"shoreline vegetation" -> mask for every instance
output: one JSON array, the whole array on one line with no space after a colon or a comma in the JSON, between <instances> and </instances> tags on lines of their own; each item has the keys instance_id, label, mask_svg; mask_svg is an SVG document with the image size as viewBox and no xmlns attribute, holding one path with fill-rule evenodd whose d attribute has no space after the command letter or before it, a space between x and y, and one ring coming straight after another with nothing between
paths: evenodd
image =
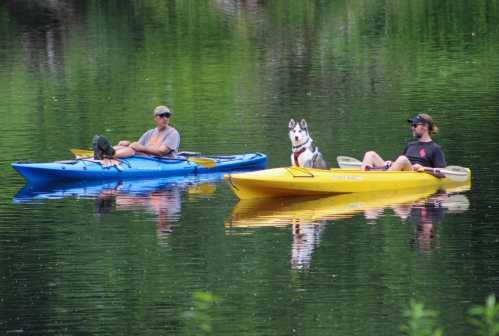
<instances>
[{"instance_id":1,"label":"shoreline vegetation","mask_svg":"<svg viewBox=\"0 0 499 336\"><path fill-rule=\"evenodd\" d=\"M400 327L402 334L408 336L443 336L448 335L440 325L438 319L439 313L426 307L424 304L415 300L411 300L408 307L403 313L405 321ZM210 335L214 334L213 320L215 319L214 306L221 303L221 298L207 291L198 291L192 294L192 306L190 310L183 313L183 318L190 330L194 334L199 334ZM494 336L499 335L499 305L496 301L496 296L492 294L487 297L484 306L478 305L474 306L468 310L468 323L475 328L471 335L480 336Z\"/></svg>"},{"instance_id":2,"label":"shoreline vegetation","mask_svg":"<svg viewBox=\"0 0 499 336\"><path fill-rule=\"evenodd\" d=\"M404 316L408 319L401 327L401 331L408 336L440 336L447 335L442 327L438 324L438 312L427 308L421 303L411 299L408 309L404 311ZM496 296L493 294L488 296L484 306L475 306L468 310L468 321L474 328L472 335L481 336L494 336L499 335L499 304L496 303Z\"/></svg>"}]
</instances>

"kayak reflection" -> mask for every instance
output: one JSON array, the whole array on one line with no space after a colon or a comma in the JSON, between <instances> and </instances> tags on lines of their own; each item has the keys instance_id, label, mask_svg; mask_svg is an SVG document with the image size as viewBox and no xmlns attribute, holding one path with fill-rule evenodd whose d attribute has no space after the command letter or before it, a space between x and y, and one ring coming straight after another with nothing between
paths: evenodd
<instances>
[{"instance_id":1,"label":"kayak reflection","mask_svg":"<svg viewBox=\"0 0 499 336\"><path fill-rule=\"evenodd\" d=\"M120 193L139 196L146 196L154 192L160 191L166 188L176 187L182 189L188 189L189 194L201 194L204 192L210 193L214 191L212 184L218 182L223 181L223 173L213 173L209 174L186 176L182 177L176 176L160 178L144 179L130 179L118 181L93 181L62 183L27 184L17 192L13 199L13 203L32 203L54 199L75 198L96 198L104 195L108 192L112 194L119 190Z\"/></svg>"},{"instance_id":2,"label":"kayak reflection","mask_svg":"<svg viewBox=\"0 0 499 336\"><path fill-rule=\"evenodd\" d=\"M441 222L445 213L459 212L466 211L470 203L465 194L455 194L469 189L469 184L444 190L433 188L427 188L376 193L359 193L339 195L317 198L304 197L296 198L257 199L241 200L235 207L225 223L226 230L230 231L238 228L279 227L291 227L293 237L291 257L291 266L295 269L306 269L310 264L313 251L319 246L321 235L325 228L327 221L349 218L362 214L368 224L374 224L389 208L397 217L416 225L415 239L411 239L411 245L423 250L429 250L432 246L432 240L435 235L435 225Z\"/></svg>"},{"instance_id":3,"label":"kayak reflection","mask_svg":"<svg viewBox=\"0 0 499 336\"><path fill-rule=\"evenodd\" d=\"M216 183L223 180L223 174L218 173L187 177L176 177L142 180L109 181L105 182L38 185L27 185L19 191L13 199L13 203L37 203L66 198L89 199L95 199L97 214L103 215L117 211L123 211L146 210L154 214L158 236L165 236L172 232L171 225L180 219L181 211L182 195L186 193L188 198L199 197L210 197L216 190Z\"/></svg>"}]
</instances>

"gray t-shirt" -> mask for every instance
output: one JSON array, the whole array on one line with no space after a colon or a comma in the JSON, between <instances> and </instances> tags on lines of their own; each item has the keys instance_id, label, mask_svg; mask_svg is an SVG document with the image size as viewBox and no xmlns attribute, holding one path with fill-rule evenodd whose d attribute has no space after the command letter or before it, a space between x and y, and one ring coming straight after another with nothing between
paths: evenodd
<instances>
[{"instance_id":1,"label":"gray t-shirt","mask_svg":"<svg viewBox=\"0 0 499 336\"><path fill-rule=\"evenodd\" d=\"M161 131L156 128L152 129L144 133L141 137L138 142L142 145L146 146L150 146L158 148L162 145L166 146L173 151L166 155L174 156L178 149L180 142L180 136L178 132L175 128L169 126Z\"/></svg>"}]
</instances>

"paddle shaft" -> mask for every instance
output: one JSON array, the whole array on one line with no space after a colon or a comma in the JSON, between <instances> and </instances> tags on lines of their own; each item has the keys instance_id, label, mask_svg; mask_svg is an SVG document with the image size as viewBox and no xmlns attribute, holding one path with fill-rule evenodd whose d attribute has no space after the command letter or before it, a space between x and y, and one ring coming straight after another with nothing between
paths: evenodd
<instances>
[{"instance_id":1,"label":"paddle shaft","mask_svg":"<svg viewBox=\"0 0 499 336\"><path fill-rule=\"evenodd\" d=\"M437 175L443 175L448 178L455 181L463 181L467 179L469 175L469 171L467 168L456 166L450 166L445 168L438 168L424 167L424 171L436 176L436 177L440 177ZM359 160L351 157L345 156L337 156L338 165L342 168L360 168L363 163ZM374 170L383 170L385 167L374 167Z\"/></svg>"},{"instance_id":2,"label":"paddle shaft","mask_svg":"<svg viewBox=\"0 0 499 336\"><path fill-rule=\"evenodd\" d=\"M438 173L444 174L464 176L468 175L467 174L466 172L448 170L444 168L439 168L423 167L423 168L425 172L429 172L435 174L440 174ZM360 162L356 164L352 162L349 162L345 164L342 165L351 167L360 168L362 163ZM370 169L372 170L385 170L385 166L380 166L382 167L374 167Z\"/></svg>"}]
</instances>

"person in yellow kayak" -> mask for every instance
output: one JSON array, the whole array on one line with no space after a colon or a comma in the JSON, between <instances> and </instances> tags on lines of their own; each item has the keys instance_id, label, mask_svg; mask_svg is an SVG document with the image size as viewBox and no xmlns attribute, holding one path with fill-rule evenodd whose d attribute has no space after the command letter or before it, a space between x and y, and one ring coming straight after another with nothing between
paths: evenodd
<instances>
[{"instance_id":1,"label":"person in yellow kayak","mask_svg":"<svg viewBox=\"0 0 499 336\"><path fill-rule=\"evenodd\" d=\"M361 170L380 169L394 171L423 171L427 168L443 168L447 165L444 154L440 146L433 141L431 135L438 134L438 128L433 121L432 117L427 114L419 114L408 120L411 126L412 133L415 140L408 143L399 157L394 161L384 161L379 154L374 151L369 151L365 153L362 163Z\"/></svg>"},{"instance_id":2,"label":"person in yellow kayak","mask_svg":"<svg viewBox=\"0 0 499 336\"><path fill-rule=\"evenodd\" d=\"M156 107L153 111L154 120L156 127L144 133L139 140L135 142L131 142L127 140L121 140L117 145L113 147L106 138L100 135L96 135L93 140L94 158L100 160L108 158L123 158L132 156L138 154L174 158L180 143L180 134L175 128L169 125L170 119L173 113L167 106L160 105Z\"/></svg>"}]
</instances>

